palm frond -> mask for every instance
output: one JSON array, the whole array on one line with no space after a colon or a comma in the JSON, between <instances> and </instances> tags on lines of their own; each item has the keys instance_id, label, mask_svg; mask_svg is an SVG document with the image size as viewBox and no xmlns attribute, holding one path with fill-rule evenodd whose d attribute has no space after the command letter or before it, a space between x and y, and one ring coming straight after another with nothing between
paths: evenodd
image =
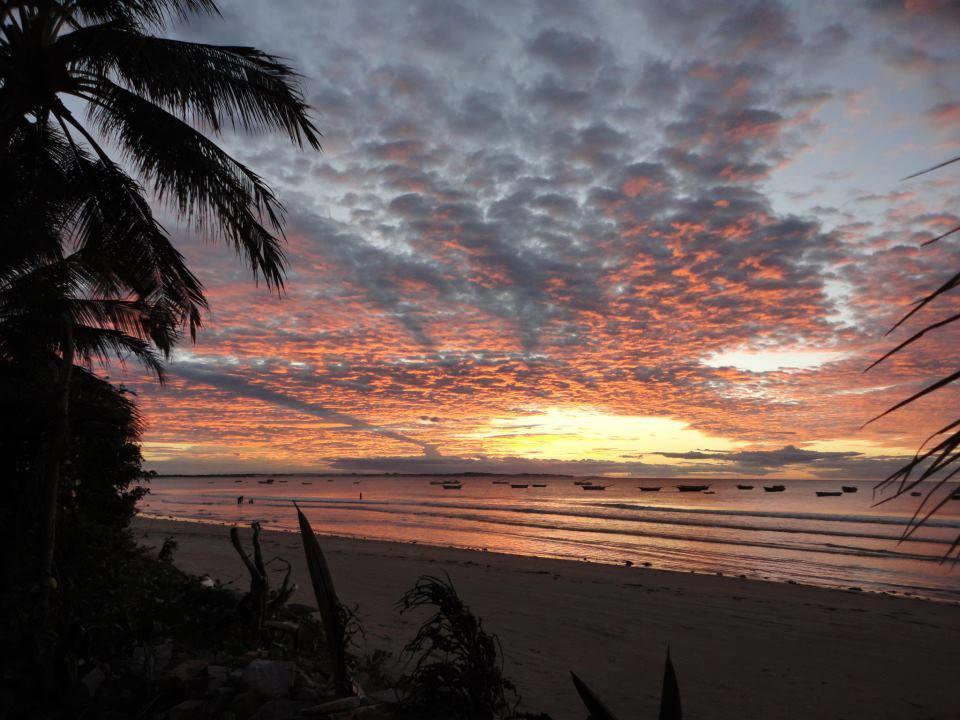
<instances>
[{"instance_id":1,"label":"palm frond","mask_svg":"<svg viewBox=\"0 0 960 720\"><path fill-rule=\"evenodd\" d=\"M199 124L218 133L225 125L248 132L281 131L300 147L305 144L314 149L320 149L320 133L310 119L308 106L294 81L298 78L292 69L278 58L251 47L210 45L150 36L119 23L82 28L59 39L64 55L77 65L78 90L87 91L104 77L115 77L120 85L151 103L168 110L182 120Z\"/></svg>"},{"instance_id":2,"label":"palm frond","mask_svg":"<svg viewBox=\"0 0 960 720\"><path fill-rule=\"evenodd\" d=\"M219 231L248 261L255 277L262 275L271 287L282 288L284 260L281 247L283 207L259 176L224 152L215 144L185 122L113 83L101 82L93 92L92 117L104 134L115 139L161 201L169 202L181 215L194 221L199 228Z\"/></svg>"}]
</instances>

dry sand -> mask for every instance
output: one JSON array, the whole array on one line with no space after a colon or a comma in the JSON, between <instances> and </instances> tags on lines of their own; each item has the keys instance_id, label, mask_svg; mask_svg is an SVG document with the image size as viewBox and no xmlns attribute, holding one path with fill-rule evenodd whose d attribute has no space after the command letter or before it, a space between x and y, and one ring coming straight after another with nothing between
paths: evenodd
<instances>
[{"instance_id":1,"label":"dry sand","mask_svg":"<svg viewBox=\"0 0 960 720\"><path fill-rule=\"evenodd\" d=\"M568 678L572 668L595 689L621 718L653 718L657 715L664 656L669 643L677 672L686 716L699 719L960 718L957 672L960 667L960 606L904 598L731 578L523 557L407 544L329 537L321 538L343 603L359 603L368 649L379 647L395 652L414 635L417 619L399 615L393 604L419 575L448 573L462 598L502 640L506 674L519 685L526 709L548 711L556 720L583 719L586 715ZM133 527L141 541L158 547L166 535L177 538L176 564L187 572L211 575L245 590L248 580L222 526L138 518ZM263 534L265 555L290 559L300 589L293 600L313 605L298 535L271 531Z\"/></svg>"}]
</instances>

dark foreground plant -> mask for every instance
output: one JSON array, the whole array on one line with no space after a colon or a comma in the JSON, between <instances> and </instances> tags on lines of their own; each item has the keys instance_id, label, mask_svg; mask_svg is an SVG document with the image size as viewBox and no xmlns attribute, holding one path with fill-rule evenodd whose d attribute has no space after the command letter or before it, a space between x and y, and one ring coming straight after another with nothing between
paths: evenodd
<instances>
[{"instance_id":1,"label":"dark foreground plant","mask_svg":"<svg viewBox=\"0 0 960 720\"><path fill-rule=\"evenodd\" d=\"M514 685L503 676L501 647L498 638L483 629L482 623L461 600L448 576L444 579L423 575L397 604L401 612L426 607L434 608L434 613L423 622L416 635L404 648L403 655L414 669L400 681L401 707L424 717L459 718L474 720L514 717L519 698Z\"/></svg>"},{"instance_id":2,"label":"dark foreground plant","mask_svg":"<svg viewBox=\"0 0 960 720\"><path fill-rule=\"evenodd\" d=\"M261 527L259 522L252 522L251 527L253 532L252 537L253 557L251 558L242 545L237 527L232 527L230 531L231 543L243 562L251 578L250 590L244 597L238 610L242 613L248 615L258 640L266 620L271 613L285 604L296 589L296 585L291 585L290 580L292 569L290 563L282 558L277 557L264 562L260 540ZM276 561L286 565L286 572L279 588L275 591L271 591L267 566Z\"/></svg>"},{"instance_id":3,"label":"dark foreground plant","mask_svg":"<svg viewBox=\"0 0 960 720\"><path fill-rule=\"evenodd\" d=\"M659 720L682 720L682 707L676 675L668 649L665 663L660 710L658 716ZM583 680L571 671L571 678L579 696L590 713L589 720L616 720L616 716Z\"/></svg>"},{"instance_id":4,"label":"dark foreground plant","mask_svg":"<svg viewBox=\"0 0 960 720\"><path fill-rule=\"evenodd\" d=\"M911 460L876 486L877 492L893 488L893 493L880 502L886 502L915 490L924 481L934 481L933 487L927 492L904 531L902 539L907 539L922 525L954 498L955 491L946 484L960 473L960 417L930 435L921 445ZM921 299L888 331L888 335L936 300L946 296L960 286L960 272L955 272L951 277ZM960 369L956 369L871 419L867 425L932 393L939 391L960 379ZM870 365L868 371L916 342L929 332L942 329L960 320L960 312L953 312L945 318L929 324L896 346ZM945 555L944 560L954 555L954 561L960 561L960 535L958 535ZM913 178L960 161L960 157L956 157L906 178ZM923 243L924 246L938 242L960 231L960 225Z\"/></svg>"},{"instance_id":5,"label":"dark foreground plant","mask_svg":"<svg viewBox=\"0 0 960 720\"><path fill-rule=\"evenodd\" d=\"M333 669L335 691L340 697L354 694L347 667L347 647L350 642L350 627L355 625L355 614L340 603L326 559L308 520L301 510L297 507L300 532L314 593L323 623L326 643Z\"/></svg>"}]
</instances>

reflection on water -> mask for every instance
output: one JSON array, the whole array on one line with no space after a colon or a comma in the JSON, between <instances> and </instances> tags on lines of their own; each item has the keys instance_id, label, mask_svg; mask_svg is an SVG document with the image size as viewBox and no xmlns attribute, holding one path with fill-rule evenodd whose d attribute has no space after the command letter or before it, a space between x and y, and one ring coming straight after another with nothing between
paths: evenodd
<instances>
[{"instance_id":1,"label":"reflection on water","mask_svg":"<svg viewBox=\"0 0 960 720\"><path fill-rule=\"evenodd\" d=\"M788 481L784 493L764 493L762 482L753 482L753 490L738 490L736 480L710 481L711 494L677 491L675 482L603 478L604 491L585 491L570 478L525 476L512 482L529 486L515 489L501 477L464 477L462 489L446 489L430 477L341 476L337 477L279 476L268 485L262 477L157 477L140 508L146 513L233 524L260 520L266 527L293 530L297 523L290 500L298 501L319 533L482 549L513 554L581 559L595 562L644 564L676 570L732 574L868 590L908 593L931 598L960 601L960 571L939 562L960 530L960 501L949 503L944 512L906 541L898 541L917 504L913 497L875 506L872 482L844 481L859 490L836 497L817 497L815 492L840 490L840 482ZM660 492L641 492L638 486L660 485Z\"/></svg>"}]
</instances>

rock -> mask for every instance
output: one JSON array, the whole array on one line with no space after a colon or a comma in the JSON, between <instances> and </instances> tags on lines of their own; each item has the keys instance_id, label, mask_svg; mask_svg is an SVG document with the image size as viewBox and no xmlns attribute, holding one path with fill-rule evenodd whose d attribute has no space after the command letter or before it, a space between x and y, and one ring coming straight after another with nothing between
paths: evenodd
<instances>
[{"instance_id":1,"label":"rock","mask_svg":"<svg viewBox=\"0 0 960 720\"><path fill-rule=\"evenodd\" d=\"M253 690L248 690L237 695L230 704L230 708L228 712L232 713L238 720L250 720L262 703L261 698Z\"/></svg>"},{"instance_id":2,"label":"rock","mask_svg":"<svg viewBox=\"0 0 960 720\"><path fill-rule=\"evenodd\" d=\"M186 700L169 709L166 714L167 720L204 720L206 715L204 703L198 700Z\"/></svg>"},{"instance_id":3,"label":"rock","mask_svg":"<svg viewBox=\"0 0 960 720\"><path fill-rule=\"evenodd\" d=\"M85 688L91 698L95 696L103 683L106 679L107 675L100 666L96 666L82 677L80 682Z\"/></svg>"},{"instance_id":4,"label":"rock","mask_svg":"<svg viewBox=\"0 0 960 720\"><path fill-rule=\"evenodd\" d=\"M252 716L251 720L288 720L295 717L300 710L311 704L300 701L285 699L276 699L268 701L259 707L255 714Z\"/></svg>"},{"instance_id":5,"label":"rock","mask_svg":"<svg viewBox=\"0 0 960 720\"><path fill-rule=\"evenodd\" d=\"M294 686L296 667L295 663L286 661L262 660L253 660L243 671L242 680L248 687L263 697L272 699L286 697L290 694Z\"/></svg>"},{"instance_id":6,"label":"rock","mask_svg":"<svg viewBox=\"0 0 960 720\"><path fill-rule=\"evenodd\" d=\"M214 693L230 680L231 671L228 667L220 665L211 665L207 667L207 693Z\"/></svg>"}]
</instances>

